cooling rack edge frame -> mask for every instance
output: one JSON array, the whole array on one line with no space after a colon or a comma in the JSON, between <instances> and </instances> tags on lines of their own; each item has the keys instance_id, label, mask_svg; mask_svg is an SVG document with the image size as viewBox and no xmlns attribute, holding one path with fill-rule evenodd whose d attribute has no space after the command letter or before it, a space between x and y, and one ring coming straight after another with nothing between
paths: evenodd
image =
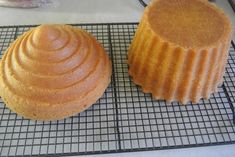
<instances>
[{"instance_id":1,"label":"cooling rack edge frame","mask_svg":"<svg viewBox=\"0 0 235 157\"><path fill-rule=\"evenodd\" d=\"M211 146L228 145L235 144L235 141L229 141L231 142L227 142L207 143L197 144L179 145L175 146L159 147L152 147L133 149L126 149L108 150L102 151L82 152L74 152L66 153L46 154L41 154L46 157L65 156L72 156L87 155L106 154L110 154L134 152L153 151L159 150L178 149L190 148L205 147ZM113 23L81 23L77 24L77 23L68 24L68 25L77 26L89 26L96 25L94 26L103 25L108 25L106 26L115 25L137 25L140 23L136 22L115 22ZM34 27L40 25L40 24L32 24L28 25L12 25L0 26L0 30L2 28L13 28L30 27ZM232 40L231 43L232 46L235 51L235 41ZM24 155L25 157L34 156L38 156L39 154L33 154L29 155ZM233 113L233 118L235 122L235 111L231 109ZM234 106L234 102L232 102L233 107Z\"/></svg>"}]
</instances>

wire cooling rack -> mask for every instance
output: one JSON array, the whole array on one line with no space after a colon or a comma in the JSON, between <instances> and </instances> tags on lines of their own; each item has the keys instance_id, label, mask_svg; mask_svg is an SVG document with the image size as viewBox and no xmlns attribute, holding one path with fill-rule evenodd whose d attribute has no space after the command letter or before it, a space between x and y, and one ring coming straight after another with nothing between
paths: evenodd
<instances>
[{"instance_id":1,"label":"wire cooling rack","mask_svg":"<svg viewBox=\"0 0 235 157\"><path fill-rule=\"evenodd\" d=\"M103 45L112 60L113 66L113 72L112 81L101 99L95 104L87 110L70 118L58 121L48 122L42 122L25 119L12 112L6 107L2 101L0 103L0 156L34 156L38 155L53 156L62 156L125 152L179 148L206 146L235 143L235 128L233 124L235 96L235 47L231 45L226 73L224 78L225 82L219 89L218 93L212 95L209 100L201 100L198 105L189 104L183 107L177 103L166 104L166 101L157 101L152 99L150 94L146 94L142 93L139 87L132 83L131 79L127 73L128 67L126 63L127 57L127 51L136 29L137 23L124 23L122 24L85 24L73 26L82 28L92 33ZM0 49L1 55L13 40L22 33L35 26L7 26L5 27L0 27Z\"/></svg>"}]
</instances>

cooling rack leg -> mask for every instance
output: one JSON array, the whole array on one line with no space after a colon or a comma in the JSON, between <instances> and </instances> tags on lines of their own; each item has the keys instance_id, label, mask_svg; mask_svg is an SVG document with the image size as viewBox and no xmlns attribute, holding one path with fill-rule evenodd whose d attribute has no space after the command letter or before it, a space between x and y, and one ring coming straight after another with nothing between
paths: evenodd
<instances>
[{"instance_id":1,"label":"cooling rack leg","mask_svg":"<svg viewBox=\"0 0 235 157\"><path fill-rule=\"evenodd\" d=\"M232 111L233 113L233 123L235 126L235 115L234 106Z\"/></svg>"},{"instance_id":2,"label":"cooling rack leg","mask_svg":"<svg viewBox=\"0 0 235 157\"><path fill-rule=\"evenodd\" d=\"M232 111L233 113L233 123L235 126L235 114L234 107Z\"/></svg>"},{"instance_id":3,"label":"cooling rack leg","mask_svg":"<svg viewBox=\"0 0 235 157\"><path fill-rule=\"evenodd\" d=\"M233 123L235 126L235 114L233 110Z\"/></svg>"},{"instance_id":4,"label":"cooling rack leg","mask_svg":"<svg viewBox=\"0 0 235 157\"><path fill-rule=\"evenodd\" d=\"M228 100L228 102L232 111L233 115L233 123L235 126L235 113L234 106L231 100L227 90L224 84L223 83L222 87Z\"/></svg>"},{"instance_id":5,"label":"cooling rack leg","mask_svg":"<svg viewBox=\"0 0 235 157\"><path fill-rule=\"evenodd\" d=\"M234 107L231 107L233 115L233 123L235 126L235 114ZM233 105L232 104L232 106L233 106Z\"/></svg>"}]
</instances>

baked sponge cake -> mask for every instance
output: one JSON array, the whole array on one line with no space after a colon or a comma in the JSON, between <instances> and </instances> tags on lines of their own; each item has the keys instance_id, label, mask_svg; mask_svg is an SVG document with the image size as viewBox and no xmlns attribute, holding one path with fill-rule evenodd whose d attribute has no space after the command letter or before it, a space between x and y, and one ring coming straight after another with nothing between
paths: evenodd
<instances>
[{"instance_id":1,"label":"baked sponge cake","mask_svg":"<svg viewBox=\"0 0 235 157\"><path fill-rule=\"evenodd\" d=\"M6 51L1 61L0 68L0 95L3 100L10 109L24 117L36 120L56 120L71 116L88 108L100 98L109 84L111 75L111 63L105 51L93 36L81 29L66 25L42 25L32 29L17 38Z\"/></svg>"},{"instance_id":2,"label":"baked sponge cake","mask_svg":"<svg viewBox=\"0 0 235 157\"><path fill-rule=\"evenodd\" d=\"M163 99L169 101L178 101L184 104L190 101L194 103L198 102L200 98L209 98L211 93L216 92L217 88L223 81L223 76L225 69L232 32L232 27L230 22L223 12L214 5L204 0L153 0L149 6L145 10L142 18L130 47L128 55L129 73L132 76L134 83L140 85L145 93L152 93L152 96L157 99Z\"/></svg>"}]
</instances>

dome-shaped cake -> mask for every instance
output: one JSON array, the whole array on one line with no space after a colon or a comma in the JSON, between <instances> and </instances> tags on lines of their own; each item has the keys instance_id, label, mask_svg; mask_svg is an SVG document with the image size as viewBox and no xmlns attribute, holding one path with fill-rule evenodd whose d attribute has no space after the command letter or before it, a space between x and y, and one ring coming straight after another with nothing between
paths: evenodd
<instances>
[{"instance_id":1,"label":"dome-shaped cake","mask_svg":"<svg viewBox=\"0 0 235 157\"><path fill-rule=\"evenodd\" d=\"M153 0L149 6L145 9L144 14L138 27L137 31L130 47L128 55L129 73L133 78L134 83L140 85L145 93L152 93L152 96L157 99L163 99L169 101L178 101L184 104L190 101L197 103L200 98L209 98L210 94L216 91L218 86L223 82L223 75L225 70L232 31L231 23L224 13L214 5L204 0Z\"/></svg>"},{"instance_id":2,"label":"dome-shaped cake","mask_svg":"<svg viewBox=\"0 0 235 157\"><path fill-rule=\"evenodd\" d=\"M111 72L111 64L107 55L102 47L93 36L81 29L66 25L42 25L32 29L20 36L12 43L3 56L0 69L0 96L9 108L13 111L27 118L38 120L56 120L71 116L88 108L100 98L110 82Z\"/></svg>"}]
</instances>

